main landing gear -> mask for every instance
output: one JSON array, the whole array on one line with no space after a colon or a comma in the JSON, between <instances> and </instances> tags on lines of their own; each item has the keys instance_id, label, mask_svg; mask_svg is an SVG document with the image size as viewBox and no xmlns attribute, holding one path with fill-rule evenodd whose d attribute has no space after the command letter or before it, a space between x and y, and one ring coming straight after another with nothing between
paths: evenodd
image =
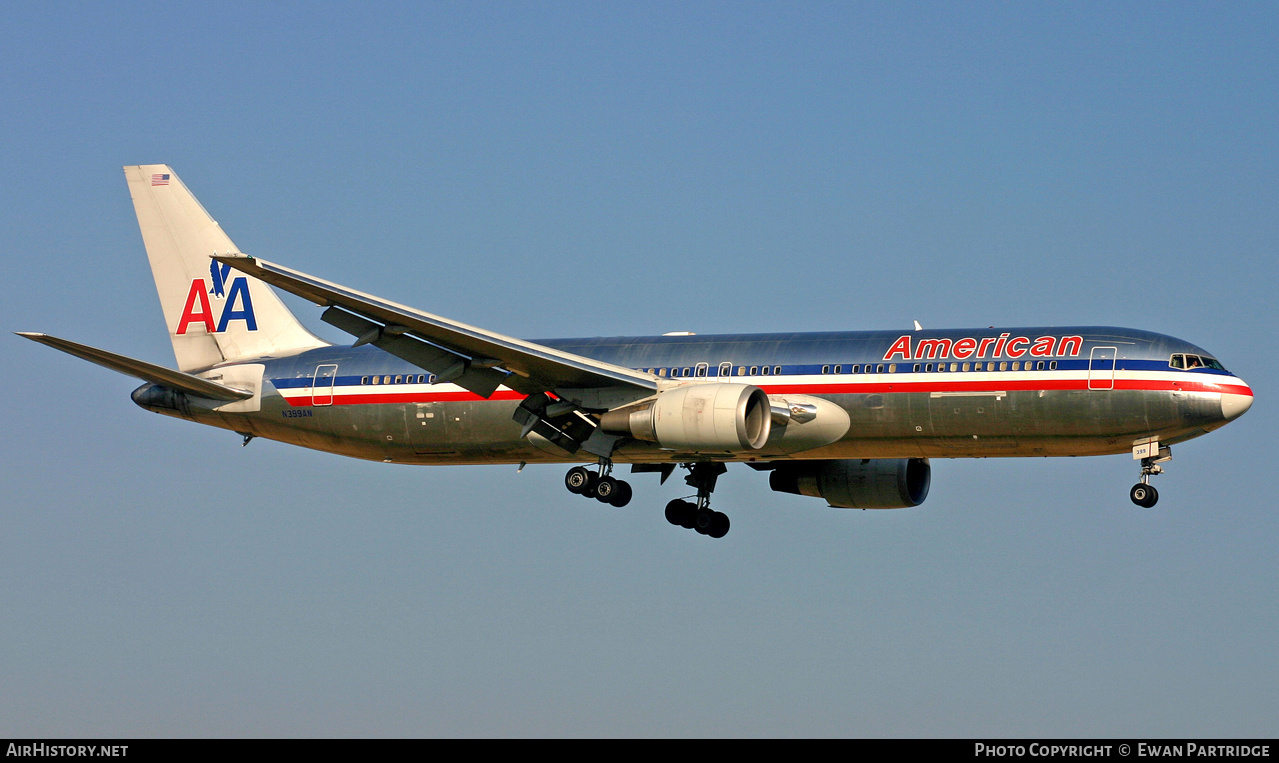
<instances>
[{"instance_id":1,"label":"main landing gear","mask_svg":"<svg viewBox=\"0 0 1279 763\"><path fill-rule=\"evenodd\" d=\"M691 472L684 481L698 491L692 500L677 499L667 503L665 517L671 524L694 530L700 534L719 539L728 533L730 523L727 515L709 508L710 496L719 475L727 471L725 464L714 462L698 462L680 465ZM612 478L612 460L601 458L597 470L593 471L584 466L574 466L565 474L565 485L569 491L619 508L628 504L632 496L631 486L627 482ZM667 464L660 469L664 481L675 465ZM641 469L647 471L658 469Z\"/></svg>"},{"instance_id":2,"label":"main landing gear","mask_svg":"<svg viewBox=\"0 0 1279 763\"><path fill-rule=\"evenodd\" d=\"M699 462L683 465L691 471L685 482L697 490L695 502L691 502L685 499L677 499L668 503L665 510L666 518L671 524L694 530L699 533L714 538L723 538L730 528L729 518L724 514L710 509L709 500L718 476L727 470L724 464L716 462Z\"/></svg>"},{"instance_id":3,"label":"main landing gear","mask_svg":"<svg viewBox=\"0 0 1279 763\"><path fill-rule=\"evenodd\" d=\"M620 508L626 506L630 501L633 493L629 483L611 477L612 464L610 459L601 459L596 473L582 466L573 467L565 474L565 485L570 492Z\"/></svg>"},{"instance_id":4,"label":"main landing gear","mask_svg":"<svg viewBox=\"0 0 1279 763\"><path fill-rule=\"evenodd\" d=\"M1167 445L1158 449L1157 455L1141 459L1142 472L1139 483L1133 486L1130 491L1130 498L1134 504L1144 508L1152 508L1158 501L1158 491L1148 483L1151 477L1162 473L1164 469L1158 464L1171 459L1171 450Z\"/></svg>"}]
</instances>

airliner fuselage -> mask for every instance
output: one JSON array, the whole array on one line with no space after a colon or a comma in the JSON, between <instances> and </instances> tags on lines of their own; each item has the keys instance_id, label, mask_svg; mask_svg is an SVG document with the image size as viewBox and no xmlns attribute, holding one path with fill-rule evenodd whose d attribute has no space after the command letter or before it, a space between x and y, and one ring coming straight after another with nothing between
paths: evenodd
<instances>
[{"instance_id":1,"label":"airliner fuselage","mask_svg":"<svg viewBox=\"0 0 1279 763\"><path fill-rule=\"evenodd\" d=\"M535 340L540 344L648 372L677 385L727 382L757 386L771 397L813 396L831 402L848 414L849 426L836 441L798 454L773 445L748 454L693 454L634 439L619 445L611 456L618 463L680 462L700 458L736 460L1102 455L1130 452L1139 439L1170 445L1213 431L1247 409L1252 390L1196 345L1156 333L1111 327L1056 327L914 332L846 332ZM524 437L512 414L525 395L503 388L483 399L374 347L323 348L248 364L262 366L262 393L257 411L226 412L188 400L180 405L143 387L134 396L145 407L228 429L359 458L417 464L572 462L581 458L547 443ZM205 375L215 379L232 364L226 364Z\"/></svg>"}]
</instances>

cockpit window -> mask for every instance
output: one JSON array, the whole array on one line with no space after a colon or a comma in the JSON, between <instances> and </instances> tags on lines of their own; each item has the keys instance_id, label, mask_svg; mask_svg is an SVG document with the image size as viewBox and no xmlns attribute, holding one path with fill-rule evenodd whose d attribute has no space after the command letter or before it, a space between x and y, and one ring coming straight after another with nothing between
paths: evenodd
<instances>
[{"instance_id":1,"label":"cockpit window","mask_svg":"<svg viewBox=\"0 0 1279 763\"><path fill-rule=\"evenodd\" d=\"M1221 363L1213 358L1191 354L1173 354L1170 358L1170 366L1173 368L1189 370L1205 368L1222 371L1227 371Z\"/></svg>"}]
</instances>

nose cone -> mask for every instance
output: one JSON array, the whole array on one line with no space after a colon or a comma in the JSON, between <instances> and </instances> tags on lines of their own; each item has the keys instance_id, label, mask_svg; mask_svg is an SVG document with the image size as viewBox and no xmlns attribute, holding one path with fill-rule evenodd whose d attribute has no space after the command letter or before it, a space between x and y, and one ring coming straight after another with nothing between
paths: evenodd
<instances>
[{"instance_id":1,"label":"nose cone","mask_svg":"<svg viewBox=\"0 0 1279 763\"><path fill-rule=\"evenodd\" d=\"M1221 393L1221 407L1223 417L1227 420L1232 420L1240 416L1248 410L1252 404L1254 397L1250 394Z\"/></svg>"}]
</instances>

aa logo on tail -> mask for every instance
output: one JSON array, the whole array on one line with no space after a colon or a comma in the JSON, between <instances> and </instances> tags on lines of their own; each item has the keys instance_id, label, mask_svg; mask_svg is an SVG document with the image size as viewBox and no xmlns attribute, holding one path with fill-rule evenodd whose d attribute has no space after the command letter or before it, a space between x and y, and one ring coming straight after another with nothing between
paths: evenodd
<instances>
[{"instance_id":1,"label":"aa logo on tail","mask_svg":"<svg viewBox=\"0 0 1279 763\"><path fill-rule=\"evenodd\" d=\"M207 283L203 277L192 280L183 311L176 331L177 335L184 335L191 324L203 325L208 333L224 333L232 320L243 320L247 331L257 331L257 325L246 277L239 276L226 283L232 269L229 265L210 260L211 283ZM221 302L221 309L216 321L210 300L210 294Z\"/></svg>"}]
</instances>

